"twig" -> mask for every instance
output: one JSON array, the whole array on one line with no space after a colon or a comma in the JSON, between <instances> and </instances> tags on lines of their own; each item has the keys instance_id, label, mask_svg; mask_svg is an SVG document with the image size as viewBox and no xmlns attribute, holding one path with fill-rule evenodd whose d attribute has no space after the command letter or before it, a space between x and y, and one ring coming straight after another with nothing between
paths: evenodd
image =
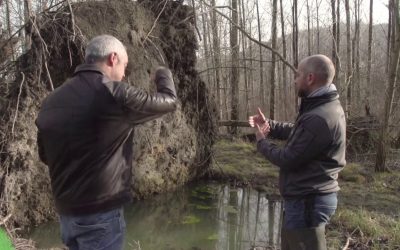
<instances>
[{"instance_id":1,"label":"twig","mask_svg":"<svg viewBox=\"0 0 400 250\"><path fill-rule=\"evenodd\" d=\"M3 217L1 221L0 222L0 226L3 225L7 224L6 223L12 215L10 214L8 214L4 219Z\"/></svg>"},{"instance_id":2,"label":"twig","mask_svg":"<svg viewBox=\"0 0 400 250\"><path fill-rule=\"evenodd\" d=\"M73 34L72 41L76 40L75 39L76 34L75 29L75 19L74 15L70 1L71 0L66 0L67 3L70 11L71 17L72 28Z\"/></svg>"},{"instance_id":3,"label":"twig","mask_svg":"<svg viewBox=\"0 0 400 250\"><path fill-rule=\"evenodd\" d=\"M348 249L351 237L349 236L348 235L346 243L342 250L347 250Z\"/></svg>"},{"instance_id":4,"label":"twig","mask_svg":"<svg viewBox=\"0 0 400 250\"><path fill-rule=\"evenodd\" d=\"M164 3L164 5L162 9L159 13L150 30L146 36L143 42L144 44L147 41L148 37L152 32L156 25L159 19L165 8L167 3L168 3L168 0L165 0Z\"/></svg>"},{"instance_id":5,"label":"twig","mask_svg":"<svg viewBox=\"0 0 400 250\"><path fill-rule=\"evenodd\" d=\"M48 67L46 58L45 57L45 61L44 66L45 64L46 71L49 81L51 91L54 91L54 87L50 73Z\"/></svg>"},{"instance_id":6,"label":"twig","mask_svg":"<svg viewBox=\"0 0 400 250\"><path fill-rule=\"evenodd\" d=\"M215 8L214 9L216 13L217 13L223 17L227 20L244 35L250 40L259 45L265 48L266 48L278 56L282 61L285 64L294 72L296 72L296 68L291 64L276 50L270 46L263 42L259 41L258 40L254 38L249 34L241 27L237 24L233 22L230 18ZM210 8L213 8L212 6L203 0L203 3Z\"/></svg>"},{"instance_id":7,"label":"twig","mask_svg":"<svg viewBox=\"0 0 400 250\"><path fill-rule=\"evenodd\" d=\"M165 61L160 50L159 49L151 39L148 39L149 42L155 47L159 54L161 59L162 63L165 64Z\"/></svg>"},{"instance_id":8,"label":"twig","mask_svg":"<svg viewBox=\"0 0 400 250\"><path fill-rule=\"evenodd\" d=\"M194 25L196 30L199 37L199 40L202 41L201 35L199 30L197 26L197 19L195 9L195 5L194 0L192 0L193 15L194 21Z\"/></svg>"},{"instance_id":9,"label":"twig","mask_svg":"<svg viewBox=\"0 0 400 250\"><path fill-rule=\"evenodd\" d=\"M22 72L21 71L22 76L22 80L20 84L19 91L17 99L17 102L15 111L15 115L13 121L11 132L11 134L14 134L14 129L18 114L19 105L21 93L22 93L22 86L25 80L25 74Z\"/></svg>"}]
</instances>

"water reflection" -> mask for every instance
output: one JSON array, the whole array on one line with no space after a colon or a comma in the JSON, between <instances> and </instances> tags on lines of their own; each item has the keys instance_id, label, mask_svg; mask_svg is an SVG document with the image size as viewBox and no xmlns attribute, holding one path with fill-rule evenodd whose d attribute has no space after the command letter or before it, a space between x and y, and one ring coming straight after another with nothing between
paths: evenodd
<instances>
[{"instance_id":1,"label":"water reflection","mask_svg":"<svg viewBox=\"0 0 400 250\"><path fill-rule=\"evenodd\" d=\"M267 200L264 194L248 188L233 189L228 186L224 186L218 194L218 233L219 237L216 245L216 249L230 249L234 250L239 249L248 249L256 247L266 248L269 247L275 247L279 245L280 233L281 212L282 210L280 202L272 201Z\"/></svg>"},{"instance_id":2,"label":"water reflection","mask_svg":"<svg viewBox=\"0 0 400 250\"><path fill-rule=\"evenodd\" d=\"M279 245L281 213L282 209L280 201L272 201L267 199L265 194L249 188L233 188L223 184L198 184L184 187L174 193L160 194L151 199L136 202L130 206L126 207L125 212L127 227L127 233L125 249L158 250L206 250L210 249L227 250L246 250L255 248L262 249L273 249ZM38 244L38 248L48 248L60 245L58 223L49 223L39 227L32 232L31 236Z\"/></svg>"}]
</instances>

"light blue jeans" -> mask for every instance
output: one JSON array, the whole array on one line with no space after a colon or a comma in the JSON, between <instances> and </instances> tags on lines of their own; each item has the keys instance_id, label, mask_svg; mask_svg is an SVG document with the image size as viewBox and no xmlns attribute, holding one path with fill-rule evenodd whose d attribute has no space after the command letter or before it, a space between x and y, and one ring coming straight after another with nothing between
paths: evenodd
<instances>
[{"instance_id":1,"label":"light blue jeans","mask_svg":"<svg viewBox=\"0 0 400 250\"><path fill-rule=\"evenodd\" d=\"M126 226L123 214L123 208L116 209L104 212L80 216L60 215L61 235L63 243L71 250L118 250L122 249L123 245L125 230Z\"/></svg>"},{"instance_id":2,"label":"light blue jeans","mask_svg":"<svg viewBox=\"0 0 400 250\"><path fill-rule=\"evenodd\" d=\"M316 195L305 198L293 199L284 199L284 209L283 228L288 229L295 229L315 227L324 226L328 223L332 215L334 214L337 207L337 193L329 193L331 194Z\"/></svg>"}]
</instances>

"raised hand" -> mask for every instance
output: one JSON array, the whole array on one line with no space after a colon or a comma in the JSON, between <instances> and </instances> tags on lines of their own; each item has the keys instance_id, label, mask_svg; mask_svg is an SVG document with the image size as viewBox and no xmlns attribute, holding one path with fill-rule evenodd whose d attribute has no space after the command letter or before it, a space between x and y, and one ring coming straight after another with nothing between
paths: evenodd
<instances>
[{"instance_id":1,"label":"raised hand","mask_svg":"<svg viewBox=\"0 0 400 250\"><path fill-rule=\"evenodd\" d=\"M258 108L258 114L256 115L250 116L248 121L250 126L253 127L257 124L261 127L266 124L269 126L268 122L267 122L265 117L260 108Z\"/></svg>"}]
</instances>

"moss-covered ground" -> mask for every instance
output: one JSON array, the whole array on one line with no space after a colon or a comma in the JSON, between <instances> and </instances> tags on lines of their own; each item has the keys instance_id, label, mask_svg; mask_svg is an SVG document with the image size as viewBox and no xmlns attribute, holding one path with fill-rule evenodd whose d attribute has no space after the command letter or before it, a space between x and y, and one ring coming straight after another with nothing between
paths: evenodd
<instances>
[{"instance_id":1,"label":"moss-covered ground","mask_svg":"<svg viewBox=\"0 0 400 250\"><path fill-rule=\"evenodd\" d=\"M328 227L327 236L329 249L400 249L400 169L392 168L391 173L375 173L372 163L365 163L349 162L340 174L339 181L341 188L339 195L339 206ZM278 168L267 161L256 150L255 144L239 140L220 139L216 144L214 150L214 164L211 172L212 178L229 181L235 185L250 185L257 189L267 192L275 196L279 194L278 187Z\"/></svg>"}]
</instances>

